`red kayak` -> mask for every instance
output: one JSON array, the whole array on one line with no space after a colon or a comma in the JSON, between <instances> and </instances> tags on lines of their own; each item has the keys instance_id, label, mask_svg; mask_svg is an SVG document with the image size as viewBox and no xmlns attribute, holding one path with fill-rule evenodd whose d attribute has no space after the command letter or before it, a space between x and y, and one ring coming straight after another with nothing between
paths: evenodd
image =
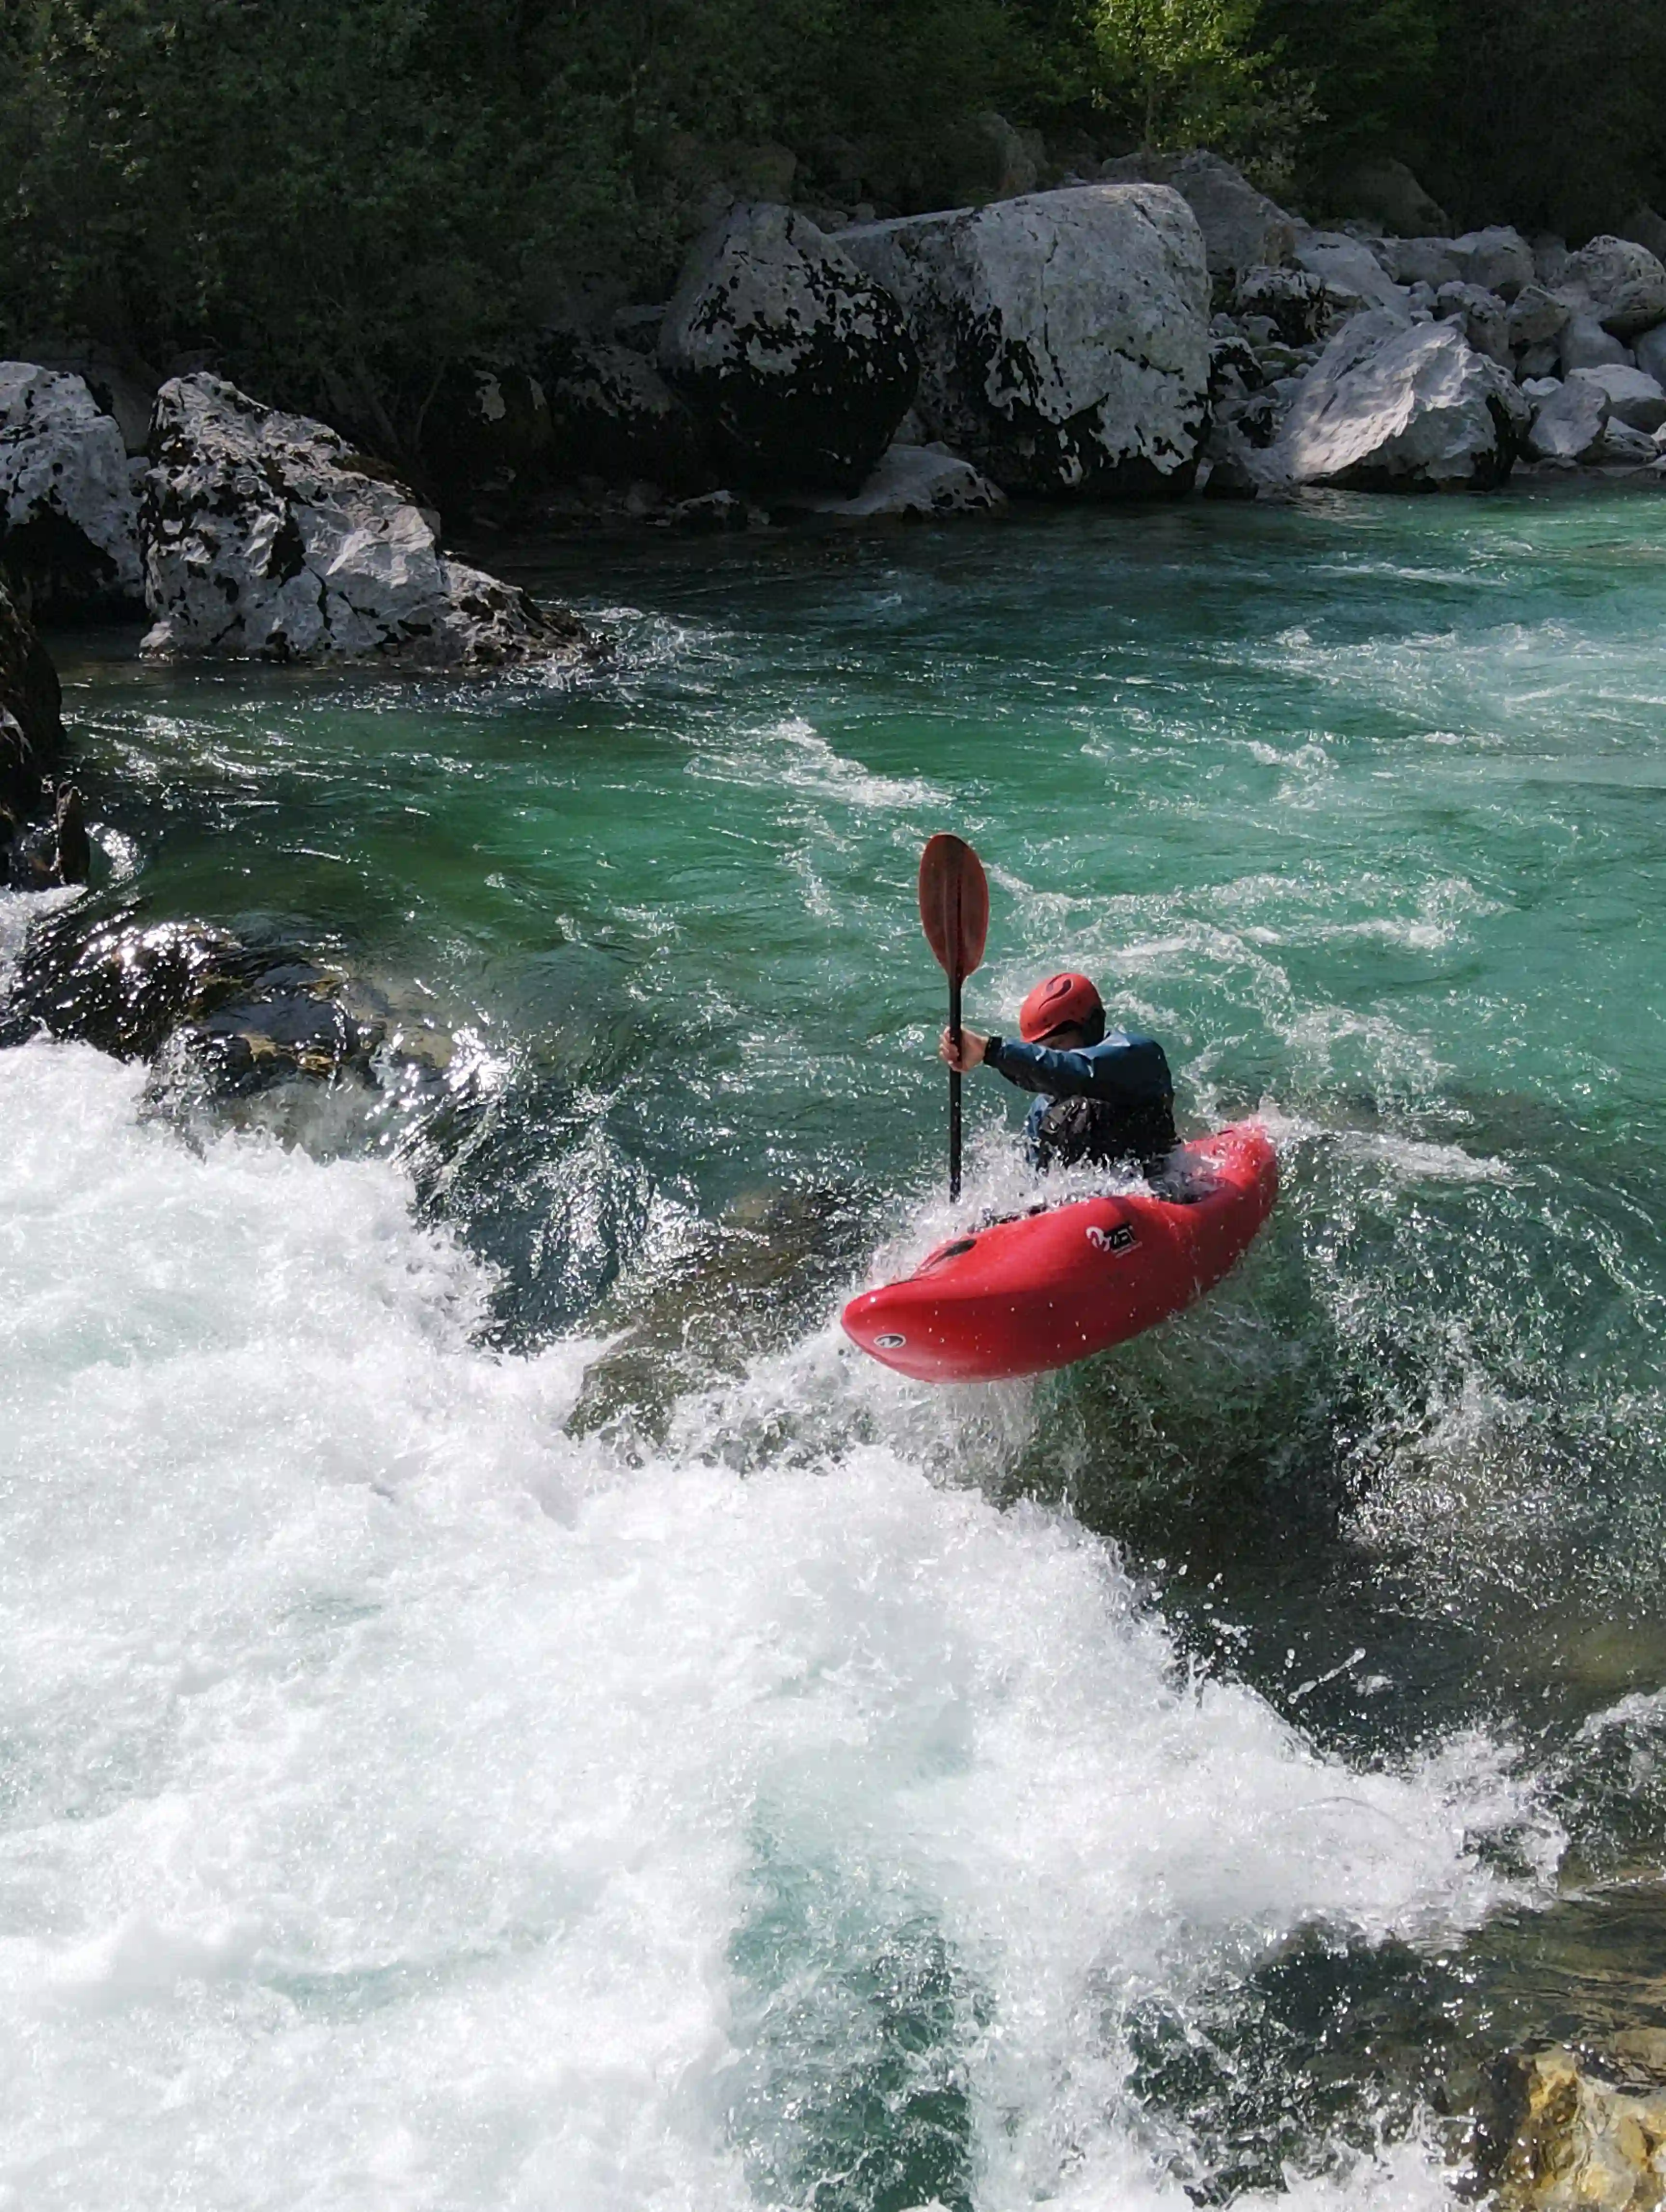
<instances>
[{"instance_id":1,"label":"red kayak","mask_svg":"<svg viewBox=\"0 0 1666 2212\"><path fill-rule=\"evenodd\" d=\"M997 1223L937 1247L912 1276L857 1296L843 1310L843 1328L856 1345L885 1364L918 1380L942 1382L1012 1379L1060 1367L1125 1341L1190 1304L1216 1285L1242 1256L1271 1212L1279 1185L1273 1145L1258 1122L1233 1125L1180 1148L1191 1195L1185 1200L1140 1194L1097 1196Z\"/></svg>"}]
</instances>

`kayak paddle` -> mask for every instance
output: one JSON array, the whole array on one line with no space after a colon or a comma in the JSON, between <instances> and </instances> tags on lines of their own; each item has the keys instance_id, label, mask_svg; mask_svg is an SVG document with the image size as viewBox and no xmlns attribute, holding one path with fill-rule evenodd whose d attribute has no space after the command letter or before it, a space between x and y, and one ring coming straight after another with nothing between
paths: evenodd
<instances>
[{"instance_id":1,"label":"kayak paddle","mask_svg":"<svg viewBox=\"0 0 1666 2212\"><path fill-rule=\"evenodd\" d=\"M988 927L988 890L983 869L974 850L958 836L941 833L930 838L922 853L919 880L919 902L922 926L932 951L949 979L949 1028L957 1051L962 1041L962 983L982 964ZM961 1078L952 1069L950 1076L950 1194L952 1200L959 1198L961 1182Z\"/></svg>"}]
</instances>

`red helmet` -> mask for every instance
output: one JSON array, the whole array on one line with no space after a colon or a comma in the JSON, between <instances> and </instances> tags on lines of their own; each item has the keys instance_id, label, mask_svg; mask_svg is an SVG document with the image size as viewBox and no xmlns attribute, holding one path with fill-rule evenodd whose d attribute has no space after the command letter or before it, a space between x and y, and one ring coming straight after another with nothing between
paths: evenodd
<instances>
[{"instance_id":1,"label":"red helmet","mask_svg":"<svg viewBox=\"0 0 1666 2212\"><path fill-rule=\"evenodd\" d=\"M1103 1003L1097 988L1088 977L1079 973L1067 972L1053 975L1033 988L1023 1002L1019 1012L1019 1034L1025 1042L1036 1042L1059 1028L1068 1025L1089 1029L1096 1015L1103 1018Z\"/></svg>"}]
</instances>

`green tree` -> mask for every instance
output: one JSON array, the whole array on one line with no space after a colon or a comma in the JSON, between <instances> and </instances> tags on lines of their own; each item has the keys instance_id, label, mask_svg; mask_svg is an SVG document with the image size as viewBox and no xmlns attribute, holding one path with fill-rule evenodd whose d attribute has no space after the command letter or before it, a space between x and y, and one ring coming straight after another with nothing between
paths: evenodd
<instances>
[{"instance_id":1,"label":"green tree","mask_svg":"<svg viewBox=\"0 0 1666 2212\"><path fill-rule=\"evenodd\" d=\"M1269 59L1255 44L1260 0L1094 0L1091 19L1095 45L1109 91L1137 116L1142 147L1150 152L1232 141L1267 100Z\"/></svg>"}]
</instances>

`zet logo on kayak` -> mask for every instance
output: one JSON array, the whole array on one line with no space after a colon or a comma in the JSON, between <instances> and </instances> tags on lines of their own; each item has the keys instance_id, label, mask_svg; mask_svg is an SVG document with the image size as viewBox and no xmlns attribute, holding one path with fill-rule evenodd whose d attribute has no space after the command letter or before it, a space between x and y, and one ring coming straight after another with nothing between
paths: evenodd
<instances>
[{"instance_id":1,"label":"zet logo on kayak","mask_svg":"<svg viewBox=\"0 0 1666 2212\"><path fill-rule=\"evenodd\" d=\"M877 1349L890 1351L905 1347L907 1340L903 1334L894 1333L883 1333L876 1335L873 1340Z\"/></svg>"},{"instance_id":2,"label":"zet logo on kayak","mask_svg":"<svg viewBox=\"0 0 1666 2212\"><path fill-rule=\"evenodd\" d=\"M1086 1238L1097 1249L1115 1254L1124 1253L1134 1248L1139 1241L1134 1230L1128 1223L1122 1223L1107 1233L1096 1224L1089 1225L1085 1231Z\"/></svg>"}]
</instances>

